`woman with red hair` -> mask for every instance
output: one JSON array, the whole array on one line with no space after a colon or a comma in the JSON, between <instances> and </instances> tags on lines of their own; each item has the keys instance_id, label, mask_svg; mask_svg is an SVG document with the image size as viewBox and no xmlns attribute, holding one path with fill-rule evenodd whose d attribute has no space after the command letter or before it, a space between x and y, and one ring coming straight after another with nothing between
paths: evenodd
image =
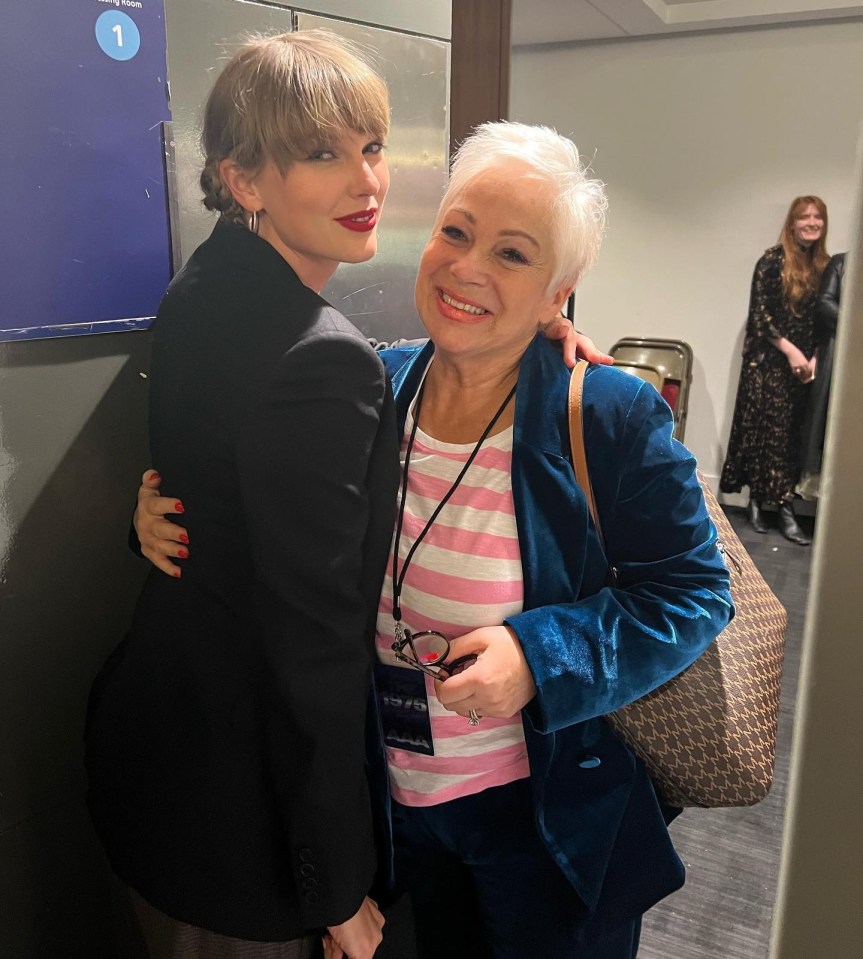
<instances>
[{"instance_id":1,"label":"woman with red hair","mask_svg":"<svg viewBox=\"0 0 863 959\"><path fill-rule=\"evenodd\" d=\"M743 485L749 487L748 519L759 534L768 531L761 509L766 503L778 507L779 532L790 541L806 546L812 541L797 522L791 503L799 476L801 434L809 383L815 378L813 309L820 279L829 258L826 249L828 219L826 206L820 197L809 195L796 198L789 208L777 245L768 249L755 265L741 371L727 454L719 484L723 492L739 492Z\"/></svg>"}]
</instances>

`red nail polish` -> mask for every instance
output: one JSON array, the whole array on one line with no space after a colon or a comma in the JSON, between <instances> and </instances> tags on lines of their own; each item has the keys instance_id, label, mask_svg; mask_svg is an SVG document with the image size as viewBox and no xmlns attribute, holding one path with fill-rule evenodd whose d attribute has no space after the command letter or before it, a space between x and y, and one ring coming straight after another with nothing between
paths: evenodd
<instances>
[{"instance_id":1,"label":"red nail polish","mask_svg":"<svg viewBox=\"0 0 863 959\"><path fill-rule=\"evenodd\" d=\"M177 501L174 508L174 512L179 513L183 513L185 512L183 504L179 501Z\"/></svg>"},{"instance_id":2,"label":"red nail polish","mask_svg":"<svg viewBox=\"0 0 863 959\"><path fill-rule=\"evenodd\" d=\"M158 472L154 470L152 473L151 478L153 480L161 480L161 476Z\"/></svg>"},{"instance_id":3,"label":"red nail polish","mask_svg":"<svg viewBox=\"0 0 863 959\"><path fill-rule=\"evenodd\" d=\"M178 550L177 555L179 558L184 559L188 558L189 554L188 550L182 548Z\"/></svg>"},{"instance_id":4,"label":"red nail polish","mask_svg":"<svg viewBox=\"0 0 863 959\"><path fill-rule=\"evenodd\" d=\"M173 575L176 579L181 577L181 570L178 568L174 570Z\"/></svg>"},{"instance_id":5,"label":"red nail polish","mask_svg":"<svg viewBox=\"0 0 863 959\"><path fill-rule=\"evenodd\" d=\"M186 533L180 533L179 536L179 540L186 545L189 545L190 540Z\"/></svg>"}]
</instances>

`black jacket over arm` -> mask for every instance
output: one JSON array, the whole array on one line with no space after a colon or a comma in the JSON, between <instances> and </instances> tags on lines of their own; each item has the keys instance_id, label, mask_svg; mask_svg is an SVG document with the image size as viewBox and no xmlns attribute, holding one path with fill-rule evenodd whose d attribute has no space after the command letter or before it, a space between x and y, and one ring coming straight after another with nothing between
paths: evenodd
<instances>
[{"instance_id":1,"label":"black jacket over arm","mask_svg":"<svg viewBox=\"0 0 863 959\"><path fill-rule=\"evenodd\" d=\"M351 324L303 284L273 248L241 227L221 222L169 288L156 320L151 378L151 448L166 494L182 498L192 552L178 581L153 569L140 599L131 632L104 667L91 694L87 750L91 813L117 874L159 909L179 919L241 939L283 940L351 917L371 884L375 864L364 759L364 728L377 601L391 535L398 473L397 442L391 392L378 357Z\"/></svg>"},{"instance_id":2,"label":"black jacket over arm","mask_svg":"<svg viewBox=\"0 0 863 959\"><path fill-rule=\"evenodd\" d=\"M840 253L832 256L822 276L814 312L816 341L820 346L835 337L836 333L846 254Z\"/></svg>"}]
</instances>

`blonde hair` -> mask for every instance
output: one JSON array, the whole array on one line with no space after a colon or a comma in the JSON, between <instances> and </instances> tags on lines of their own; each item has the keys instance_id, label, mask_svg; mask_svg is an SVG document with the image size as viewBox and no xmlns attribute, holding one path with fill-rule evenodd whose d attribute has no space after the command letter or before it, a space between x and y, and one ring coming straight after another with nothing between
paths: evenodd
<instances>
[{"instance_id":1,"label":"blonde hair","mask_svg":"<svg viewBox=\"0 0 863 959\"><path fill-rule=\"evenodd\" d=\"M551 218L554 268L548 291L577 285L583 275L596 261L605 231L607 200L602 182L589 176L589 168L582 164L576 144L551 128L504 121L482 123L463 141L453 158L450 178L442 203L442 207L474 179L499 166L503 161L516 160L528 167L530 177L551 187Z\"/></svg>"},{"instance_id":2,"label":"blonde hair","mask_svg":"<svg viewBox=\"0 0 863 959\"><path fill-rule=\"evenodd\" d=\"M818 291L821 276L829 260L826 245L828 218L826 203L814 194L794 198L789 208L779 239L784 252L784 264L782 272L782 282L787 305L793 314L798 315L803 300ZM824 224L821 236L807 248L801 248L794 238L794 223L809 205L814 205L823 219Z\"/></svg>"},{"instance_id":3,"label":"blonde hair","mask_svg":"<svg viewBox=\"0 0 863 959\"><path fill-rule=\"evenodd\" d=\"M227 219L242 222L245 214L220 176L219 163L228 158L253 177L269 159L285 174L291 163L307 156L315 149L329 144L329 139L346 131L356 131L383 142L389 129L389 100L385 83L353 43L324 30L310 30L267 37L260 36L249 39L231 58L214 84L206 102L201 140L205 161L200 180L206 209L217 210Z\"/></svg>"}]
</instances>

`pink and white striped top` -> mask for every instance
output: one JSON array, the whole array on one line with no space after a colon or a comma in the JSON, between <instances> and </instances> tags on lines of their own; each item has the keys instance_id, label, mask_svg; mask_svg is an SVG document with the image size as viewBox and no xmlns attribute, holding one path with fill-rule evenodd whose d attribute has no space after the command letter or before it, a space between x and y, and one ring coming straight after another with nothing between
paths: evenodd
<instances>
[{"instance_id":1,"label":"pink and white striped top","mask_svg":"<svg viewBox=\"0 0 863 959\"><path fill-rule=\"evenodd\" d=\"M402 623L413 631L435 629L452 639L482 626L498 625L523 608L523 579L511 487L512 427L486 439L465 477L418 547L406 574L401 593ZM482 718L478 727L471 727L465 718L442 708L434 693L433 680L425 678L435 756L386 746L393 798L406 805L426 806L473 794L529 776L529 766L520 714L510 719ZM411 455L406 504L399 553L399 572L409 549L473 450L474 444L451 444L437 441L418 429ZM393 655L392 545L378 613L376 643L379 660L388 665L400 665ZM413 423L409 412L401 449L402 465Z\"/></svg>"}]
</instances>

